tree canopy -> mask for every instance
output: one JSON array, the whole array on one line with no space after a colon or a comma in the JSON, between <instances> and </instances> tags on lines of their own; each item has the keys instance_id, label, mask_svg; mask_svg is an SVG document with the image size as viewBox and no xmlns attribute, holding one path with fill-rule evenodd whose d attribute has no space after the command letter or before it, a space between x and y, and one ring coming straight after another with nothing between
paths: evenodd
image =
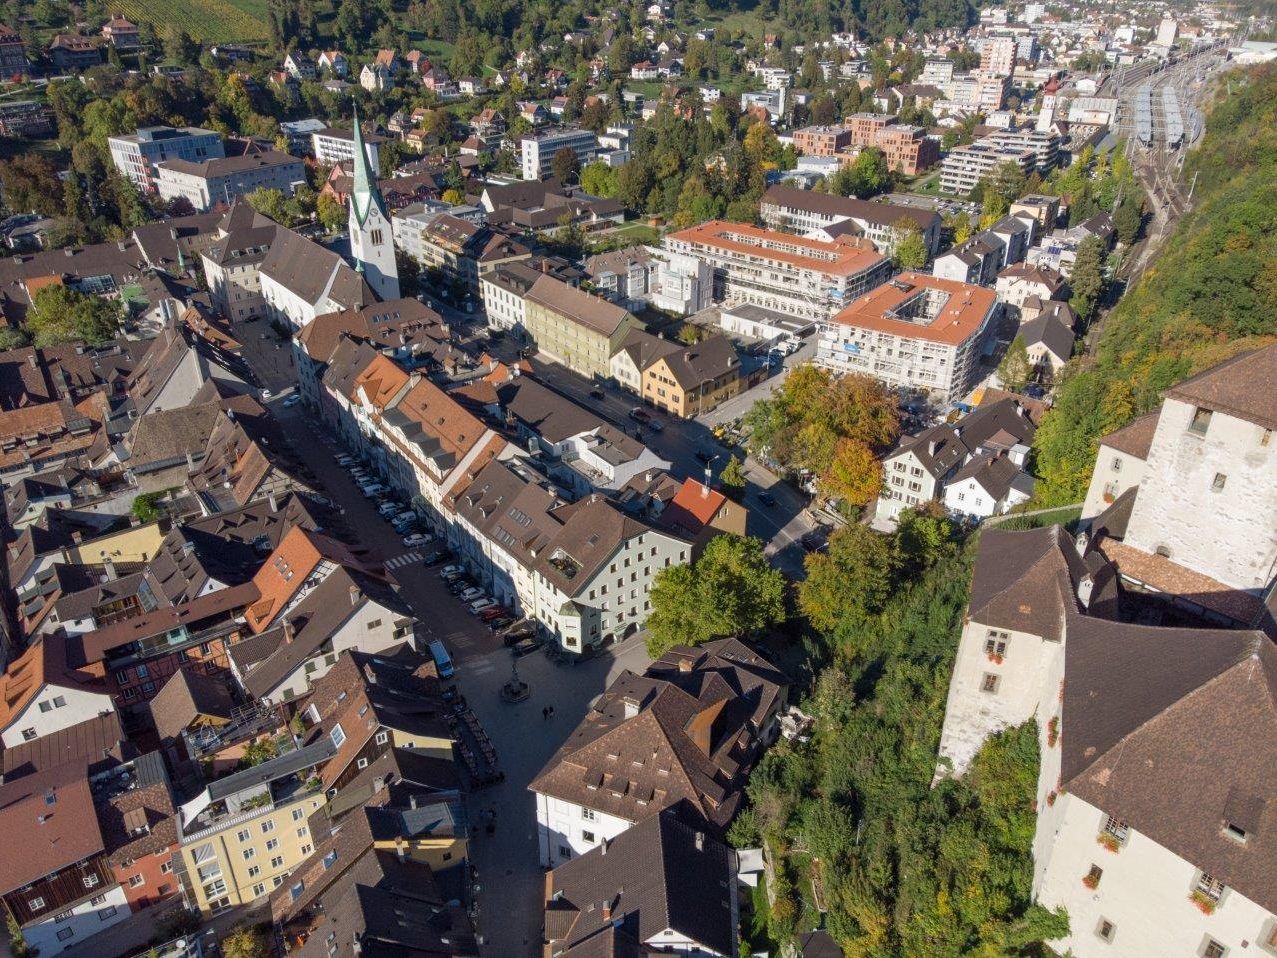
<instances>
[{"instance_id":1,"label":"tree canopy","mask_svg":"<svg viewBox=\"0 0 1277 958\"><path fill-rule=\"evenodd\" d=\"M722 534L711 539L695 563L670 566L659 571L653 583L650 596L652 608L647 621L649 653L656 658L675 645L696 645L711 639L755 633L785 619L785 581L780 571L771 566L763 551L763 543L755 538Z\"/></svg>"},{"instance_id":2,"label":"tree canopy","mask_svg":"<svg viewBox=\"0 0 1277 958\"><path fill-rule=\"evenodd\" d=\"M32 336L36 346L41 347L82 340L95 345L108 341L117 335L121 318L121 310L119 301L82 293L60 284L45 286L38 291L26 316L25 324Z\"/></svg>"}]
</instances>

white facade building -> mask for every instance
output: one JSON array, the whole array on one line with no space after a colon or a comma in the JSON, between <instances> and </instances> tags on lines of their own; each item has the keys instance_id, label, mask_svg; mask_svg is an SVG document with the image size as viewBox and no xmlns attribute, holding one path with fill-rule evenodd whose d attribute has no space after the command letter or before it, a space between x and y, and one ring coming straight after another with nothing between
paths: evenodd
<instances>
[{"instance_id":1,"label":"white facade building","mask_svg":"<svg viewBox=\"0 0 1277 958\"><path fill-rule=\"evenodd\" d=\"M524 136L520 142L522 176L524 180L538 180L551 174L553 157L561 149L568 148L574 152L582 168L592 161L599 151L599 141L592 132L585 130L561 130L536 136Z\"/></svg>"},{"instance_id":2,"label":"white facade building","mask_svg":"<svg viewBox=\"0 0 1277 958\"><path fill-rule=\"evenodd\" d=\"M853 302L848 308L821 323L815 362L838 373L857 372L870 375L890 386L923 389L945 401L956 399L973 387L978 377L979 360L988 335L1001 313L1001 306L992 290L916 273L904 273Z\"/></svg>"},{"instance_id":3,"label":"white facade building","mask_svg":"<svg viewBox=\"0 0 1277 958\"><path fill-rule=\"evenodd\" d=\"M181 160L197 163L226 156L221 135L213 131L194 127L180 128L158 126L138 129L135 133L110 137L108 143L112 161L117 170L144 192L149 193L155 190L158 164L170 160Z\"/></svg>"},{"instance_id":4,"label":"white facade building","mask_svg":"<svg viewBox=\"0 0 1277 958\"><path fill-rule=\"evenodd\" d=\"M231 204L234 199L260 189L275 189L291 197L296 187L306 183L305 167L300 159L272 150L245 155L200 161L170 160L158 164L155 185L159 196L166 201L185 197L196 211L204 211L219 203Z\"/></svg>"}]
</instances>

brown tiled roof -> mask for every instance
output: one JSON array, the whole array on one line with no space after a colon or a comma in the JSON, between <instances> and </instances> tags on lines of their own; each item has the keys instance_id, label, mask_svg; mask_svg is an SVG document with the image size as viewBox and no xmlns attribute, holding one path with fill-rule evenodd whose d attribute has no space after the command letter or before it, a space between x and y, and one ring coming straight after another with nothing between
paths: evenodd
<instances>
[{"instance_id":1,"label":"brown tiled roof","mask_svg":"<svg viewBox=\"0 0 1277 958\"><path fill-rule=\"evenodd\" d=\"M325 560L358 568L363 566L344 545L328 536L295 526L284 537L254 576L253 585L259 596L247 609L244 617L254 633L261 633L278 617L320 563Z\"/></svg>"},{"instance_id":2,"label":"brown tiled roof","mask_svg":"<svg viewBox=\"0 0 1277 958\"><path fill-rule=\"evenodd\" d=\"M1269 429L1277 429L1277 343L1239 354L1166 390L1165 396L1251 422Z\"/></svg>"},{"instance_id":3,"label":"brown tiled roof","mask_svg":"<svg viewBox=\"0 0 1277 958\"><path fill-rule=\"evenodd\" d=\"M204 716L229 722L235 704L224 676L199 674L184 668L179 668L162 687L149 704L152 720L162 741L176 739L198 719Z\"/></svg>"},{"instance_id":4,"label":"brown tiled roof","mask_svg":"<svg viewBox=\"0 0 1277 958\"><path fill-rule=\"evenodd\" d=\"M611 336L630 313L597 296L582 291L547 275L539 277L527 294L527 299L570 319L576 323L606 336Z\"/></svg>"},{"instance_id":5,"label":"brown tiled roof","mask_svg":"<svg viewBox=\"0 0 1277 958\"><path fill-rule=\"evenodd\" d=\"M313 361L326 362L332 354L341 335L375 343L379 347L386 345L399 346L398 334L416 338L422 335L441 342L448 340L440 315L415 299L410 297L370 305L358 310L346 310L318 315L297 334L297 338Z\"/></svg>"},{"instance_id":6,"label":"brown tiled roof","mask_svg":"<svg viewBox=\"0 0 1277 958\"><path fill-rule=\"evenodd\" d=\"M727 374L734 368L739 368L740 362L732 343L725 336L713 335L697 344L685 346L663 357L666 367L680 387L686 391L694 390Z\"/></svg>"},{"instance_id":7,"label":"brown tiled roof","mask_svg":"<svg viewBox=\"0 0 1277 958\"><path fill-rule=\"evenodd\" d=\"M85 762L59 766L0 786L0 834L5 835L5 854L0 857L0 894L5 894L103 851L104 844L90 792Z\"/></svg>"},{"instance_id":8,"label":"brown tiled roof","mask_svg":"<svg viewBox=\"0 0 1277 958\"><path fill-rule=\"evenodd\" d=\"M701 818L716 827L725 827L739 806L744 782L753 759L761 705L764 712L781 692L774 668L742 647L722 642L702 655L684 649L654 665L644 676L625 671L609 687L569 738L528 788L636 823L678 802L686 800Z\"/></svg>"},{"instance_id":9,"label":"brown tiled roof","mask_svg":"<svg viewBox=\"0 0 1277 958\"><path fill-rule=\"evenodd\" d=\"M1077 616L1070 619L1065 654L1066 677L1061 726L1061 781L1068 792L1118 819L1268 910L1277 912L1277 872L1270 866L1277 855L1277 650L1268 636L1252 631L1175 629L1112 623ZM1245 843L1227 836L1229 823L1245 829Z\"/></svg>"},{"instance_id":10,"label":"brown tiled roof","mask_svg":"<svg viewBox=\"0 0 1277 958\"><path fill-rule=\"evenodd\" d=\"M136 756L136 749L128 740L117 714L113 711L5 749L3 753L3 767L4 781L9 782L30 774L48 770L71 762L82 761L88 764L89 775L97 775Z\"/></svg>"},{"instance_id":11,"label":"brown tiled roof","mask_svg":"<svg viewBox=\"0 0 1277 958\"><path fill-rule=\"evenodd\" d=\"M981 532L970 593L968 618L980 624L1038 635L1053 642L1063 638L1066 613L1077 611L1075 584L1087 571L1072 542L1060 526L1052 526L1022 531L987 529Z\"/></svg>"},{"instance_id":12,"label":"brown tiled roof","mask_svg":"<svg viewBox=\"0 0 1277 958\"><path fill-rule=\"evenodd\" d=\"M355 398L355 393L361 388L371 404L379 410L389 403L409 381L409 374L389 358L378 354L371 361L356 377L350 398Z\"/></svg>"},{"instance_id":13,"label":"brown tiled roof","mask_svg":"<svg viewBox=\"0 0 1277 958\"><path fill-rule=\"evenodd\" d=\"M1112 563L1123 577L1157 591L1186 600L1208 610L1216 612L1244 625L1254 625L1260 622L1264 609L1262 597L1238 590L1160 555L1148 553L1128 544L1104 537L1097 546L1108 561Z\"/></svg>"},{"instance_id":14,"label":"brown tiled roof","mask_svg":"<svg viewBox=\"0 0 1277 958\"><path fill-rule=\"evenodd\" d=\"M997 305L997 295L990 289L919 273L905 272L865 294L834 316L833 322L897 336L954 345L963 343L980 330L986 318ZM919 292L936 292L949 294L940 312L927 324L898 317L895 312L905 301Z\"/></svg>"},{"instance_id":15,"label":"brown tiled roof","mask_svg":"<svg viewBox=\"0 0 1277 958\"><path fill-rule=\"evenodd\" d=\"M1137 418L1121 428L1102 437L1099 441L1101 445L1123 452L1141 460L1146 460L1155 434L1159 416L1159 412L1153 412Z\"/></svg>"},{"instance_id":16,"label":"brown tiled roof","mask_svg":"<svg viewBox=\"0 0 1277 958\"><path fill-rule=\"evenodd\" d=\"M325 295L334 302L347 308L360 308L377 300L361 275L357 273L337 254L289 230L283 229L278 231L261 267L261 273L268 276L309 303L317 304Z\"/></svg>"}]
</instances>

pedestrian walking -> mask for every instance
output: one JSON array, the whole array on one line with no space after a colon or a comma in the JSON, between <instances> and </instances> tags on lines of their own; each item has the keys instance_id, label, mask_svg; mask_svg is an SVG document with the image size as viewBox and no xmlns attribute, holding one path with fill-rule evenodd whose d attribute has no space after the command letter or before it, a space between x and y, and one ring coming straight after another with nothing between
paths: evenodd
<instances>
[{"instance_id":1,"label":"pedestrian walking","mask_svg":"<svg viewBox=\"0 0 1277 958\"><path fill-rule=\"evenodd\" d=\"M550 709L547 707L543 707L542 712L543 716L543 720L548 720L550 712Z\"/></svg>"}]
</instances>

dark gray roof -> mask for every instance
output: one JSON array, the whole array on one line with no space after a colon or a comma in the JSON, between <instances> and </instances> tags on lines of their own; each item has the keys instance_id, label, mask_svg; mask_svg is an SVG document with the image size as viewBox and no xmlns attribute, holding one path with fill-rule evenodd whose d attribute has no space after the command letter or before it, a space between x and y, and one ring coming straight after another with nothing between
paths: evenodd
<instances>
[{"instance_id":1,"label":"dark gray roof","mask_svg":"<svg viewBox=\"0 0 1277 958\"><path fill-rule=\"evenodd\" d=\"M600 935L611 937L617 924L640 944L669 929L722 955L736 954L737 936L730 899L735 893L734 854L727 846L698 829L678 808L670 808L635 825L607 843L561 865L547 877L546 934L562 944L564 957L587 955L586 943ZM612 911L607 919L602 915L605 903Z\"/></svg>"},{"instance_id":2,"label":"dark gray roof","mask_svg":"<svg viewBox=\"0 0 1277 958\"><path fill-rule=\"evenodd\" d=\"M1019 335L1023 338L1026 348L1041 343L1054 355L1066 362L1072 355L1074 340L1073 330L1051 314L1045 313L1020 326Z\"/></svg>"},{"instance_id":3,"label":"dark gray roof","mask_svg":"<svg viewBox=\"0 0 1277 958\"><path fill-rule=\"evenodd\" d=\"M726 336L714 335L696 344L686 346L666 356L665 361L678 385L685 390L693 390L718 379L739 368L740 362L734 347Z\"/></svg>"},{"instance_id":4,"label":"dark gray roof","mask_svg":"<svg viewBox=\"0 0 1277 958\"><path fill-rule=\"evenodd\" d=\"M335 302L348 308L360 308L375 301L375 296L362 277L335 253L289 230L282 229L277 232L269 252L262 262L261 272L309 303L316 304L326 295Z\"/></svg>"},{"instance_id":5,"label":"dark gray roof","mask_svg":"<svg viewBox=\"0 0 1277 958\"><path fill-rule=\"evenodd\" d=\"M244 770L211 782L207 789L211 800L216 801L256 785L266 784L307 769L323 762L334 755L337 750L330 737L324 735L308 745Z\"/></svg>"},{"instance_id":6,"label":"dark gray roof","mask_svg":"<svg viewBox=\"0 0 1277 958\"><path fill-rule=\"evenodd\" d=\"M996 500L1002 500L1009 492L1021 474L1021 469L1006 456L998 454L981 454L974 457L951 477L950 483L957 483L969 478L976 482Z\"/></svg>"},{"instance_id":7,"label":"dark gray roof","mask_svg":"<svg viewBox=\"0 0 1277 958\"><path fill-rule=\"evenodd\" d=\"M1004 433L1025 444L1031 442L1036 430L1025 409L1014 398L1006 398L980 406L957 423L942 423L902 440L896 450L890 454L889 459L906 452L912 453L933 477L939 479L958 467L981 446L1000 433Z\"/></svg>"},{"instance_id":8,"label":"dark gray roof","mask_svg":"<svg viewBox=\"0 0 1277 958\"><path fill-rule=\"evenodd\" d=\"M883 226L893 226L903 219L912 220L923 232L939 224L940 217L935 211L864 200L827 193L823 193L782 185L774 185L767 190L760 201L764 205L772 204L806 210L829 216L841 216L874 223Z\"/></svg>"},{"instance_id":9,"label":"dark gray roof","mask_svg":"<svg viewBox=\"0 0 1277 958\"><path fill-rule=\"evenodd\" d=\"M320 648L349 618L358 606L351 601L351 589L357 589L363 601L376 602L393 614L409 619L412 613L395 591L386 583L354 570L338 567L295 607L286 616L294 631L293 641L282 641L267 657L253 665L241 681L249 694L258 699L265 698L284 680L318 652Z\"/></svg>"},{"instance_id":10,"label":"dark gray roof","mask_svg":"<svg viewBox=\"0 0 1277 958\"><path fill-rule=\"evenodd\" d=\"M230 721L234 705L225 675L204 675L181 667L167 681L149 705L152 720L162 741L177 738L201 715L218 717Z\"/></svg>"}]
</instances>

